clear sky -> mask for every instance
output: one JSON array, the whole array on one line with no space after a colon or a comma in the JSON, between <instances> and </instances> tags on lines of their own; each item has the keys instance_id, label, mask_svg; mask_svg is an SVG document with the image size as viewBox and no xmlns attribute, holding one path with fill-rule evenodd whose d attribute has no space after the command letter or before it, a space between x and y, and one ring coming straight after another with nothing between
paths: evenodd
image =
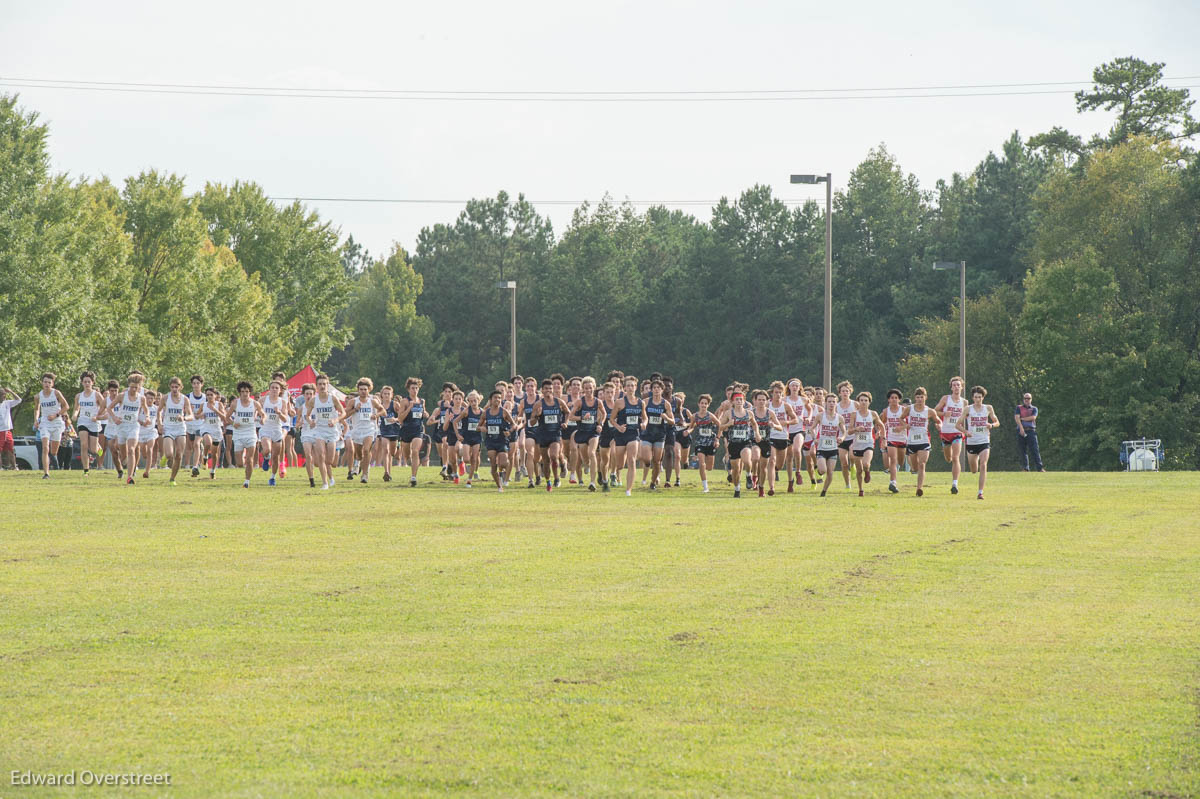
<instances>
[{"instance_id":1,"label":"clear sky","mask_svg":"<svg viewBox=\"0 0 1200 799\"><path fill-rule=\"evenodd\" d=\"M1169 85L1200 85L1200 2L1172 2L732 2L373 2L80 2L0 0L0 83L44 79L369 90L540 91L555 92L770 90L843 90L1086 81L1095 65L1125 54L1165 63ZM905 99L831 99L748 102L563 102L247 97L4 87L50 124L53 166L75 177L106 175L117 183L149 167L183 174L191 191L208 181L256 180L272 196L447 199L522 192L533 200L689 200L712 201L764 182L787 200L823 194L823 188L788 185L789 172L833 172L837 188L873 146L883 143L926 188L955 171L967 171L1015 129L1027 136L1058 124L1085 135L1109 126L1106 114L1076 115L1071 94L1079 85L985 90L1058 92L1051 94ZM411 250L421 226L454 221L460 205L312 203L321 213L380 255L396 240ZM544 205L560 234L572 207ZM688 208L707 221L707 206Z\"/></svg>"}]
</instances>

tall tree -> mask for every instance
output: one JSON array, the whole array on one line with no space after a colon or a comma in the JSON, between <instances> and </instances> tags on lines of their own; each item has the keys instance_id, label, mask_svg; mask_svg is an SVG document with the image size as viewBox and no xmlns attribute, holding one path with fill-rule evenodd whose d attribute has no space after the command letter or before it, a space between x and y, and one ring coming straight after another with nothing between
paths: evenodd
<instances>
[{"instance_id":1,"label":"tall tree","mask_svg":"<svg viewBox=\"0 0 1200 799\"><path fill-rule=\"evenodd\" d=\"M284 368L295 369L309 363L320 363L334 348L346 345L348 332L336 326L337 313L349 303L351 286L343 264L343 253L337 228L297 202L278 208L254 182L236 182L230 186L209 183L195 202L207 225L207 231L214 244L230 248L248 275L257 275L275 300L269 324L292 343Z\"/></svg>"}]
</instances>

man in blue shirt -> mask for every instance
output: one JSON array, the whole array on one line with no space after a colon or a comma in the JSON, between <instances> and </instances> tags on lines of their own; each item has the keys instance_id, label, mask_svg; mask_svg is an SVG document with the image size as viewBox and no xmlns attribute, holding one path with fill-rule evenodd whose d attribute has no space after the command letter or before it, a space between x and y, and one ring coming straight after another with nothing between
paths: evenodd
<instances>
[{"instance_id":1,"label":"man in blue shirt","mask_svg":"<svg viewBox=\"0 0 1200 799\"><path fill-rule=\"evenodd\" d=\"M1020 453L1021 466L1023 471L1029 471L1031 466L1037 471L1042 472L1046 471L1041 460L1036 428L1038 413L1038 408L1032 404L1032 397L1031 393L1025 393L1022 399L1022 403L1016 407L1014 417L1018 434L1017 440Z\"/></svg>"}]
</instances>

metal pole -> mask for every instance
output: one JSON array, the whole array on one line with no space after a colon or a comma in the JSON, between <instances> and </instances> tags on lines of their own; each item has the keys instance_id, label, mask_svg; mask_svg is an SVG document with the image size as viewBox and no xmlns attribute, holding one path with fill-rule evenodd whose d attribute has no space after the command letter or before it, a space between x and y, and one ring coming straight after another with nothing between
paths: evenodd
<instances>
[{"instance_id":1,"label":"metal pole","mask_svg":"<svg viewBox=\"0 0 1200 799\"><path fill-rule=\"evenodd\" d=\"M963 379L964 383L964 393L966 390L966 279L965 274L966 264L965 260L960 262L960 375Z\"/></svg>"},{"instance_id":2,"label":"metal pole","mask_svg":"<svg viewBox=\"0 0 1200 799\"><path fill-rule=\"evenodd\" d=\"M824 367L823 371L824 385L827 391L832 390L831 349L832 335L831 329L832 307L832 225L831 210L832 188L832 173L827 173L825 182L827 186L825 249L826 262L825 267L824 343Z\"/></svg>"},{"instance_id":3,"label":"metal pole","mask_svg":"<svg viewBox=\"0 0 1200 799\"><path fill-rule=\"evenodd\" d=\"M517 339L516 308L516 297L517 293L516 284L514 280L512 289L511 300L510 352L511 370L510 375L517 375Z\"/></svg>"}]
</instances>

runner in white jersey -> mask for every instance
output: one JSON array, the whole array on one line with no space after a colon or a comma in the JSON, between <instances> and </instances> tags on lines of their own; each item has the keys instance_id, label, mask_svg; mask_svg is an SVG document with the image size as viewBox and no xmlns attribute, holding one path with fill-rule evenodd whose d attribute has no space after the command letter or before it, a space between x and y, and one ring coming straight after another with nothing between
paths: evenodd
<instances>
[{"instance_id":1,"label":"runner in white jersey","mask_svg":"<svg viewBox=\"0 0 1200 799\"><path fill-rule=\"evenodd\" d=\"M972 402L960 418L957 425L959 431L965 434L968 463L972 472L979 474L977 499L982 500L986 480L987 466L990 455L990 432L993 427L998 427L1000 423L991 406L983 403L988 391L982 386L973 386L971 390Z\"/></svg>"},{"instance_id":2,"label":"runner in white jersey","mask_svg":"<svg viewBox=\"0 0 1200 799\"><path fill-rule=\"evenodd\" d=\"M169 391L159 400L159 417L161 421L163 452L171 469L170 486L176 486L176 478L181 466L186 449L190 449L188 435L188 425L194 421L194 412L189 398L182 393L182 380L173 376L169 381Z\"/></svg>"},{"instance_id":3,"label":"runner in white jersey","mask_svg":"<svg viewBox=\"0 0 1200 799\"><path fill-rule=\"evenodd\" d=\"M942 396L935 408L942 418L939 429L944 458L951 464L952 474L951 494L958 494L958 480L961 469L961 455L963 436L957 426L968 402L962 395L964 384L963 378L956 376L950 380L950 394Z\"/></svg>"},{"instance_id":4,"label":"runner in white jersey","mask_svg":"<svg viewBox=\"0 0 1200 799\"><path fill-rule=\"evenodd\" d=\"M777 380L770 383L767 407L781 426L778 428L772 427L768 434L770 452L768 457L769 462L764 464L764 468L770 472L769 487L773 490L778 471L782 468L787 472L790 492L794 492L793 479L790 463L790 431L798 423L792 406L784 401L784 384Z\"/></svg>"},{"instance_id":5,"label":"runner in white jersey","mask_svg":"<svg viewBox=\"0 0 1200 799\"><path fill-rule=\"evenodd\" d=\"M205 399L201 409L203 420L201 429L202 463L207 459L207 465L210 472L210 479L215 479L215 469L220 460L220 449L223 436L224 417L225 411L216 388L209 387L205 389Z\"/></svg>"},{"instance_id":6,"label":"runner in white jersey","mask_svg":"<svg viewBox=\"0 0 1200 799\"><path fill-rule=\"evenodd\" d=\"M36 424L40 438L43 470L43 479L49 479L49 465L51 457L56 457L66 425L65 417L68 411L67 401L60 391L54 387L56 376L49 371L42 376L42 391L35 395L34 411Z\"/></svg>"},{"instance_id":7,"label":"runner in white jersey","mask_svg":"<svg viewBox=\"0 0 1200 799\"><path fill-rule=\"evenodd\" d=\"M277 476L282 477L286 454L285 444L289 435L284 425L290 422L293 410L290 400L285 391L285 384L274 378L270 383L267 395L260 400L263 412L263 423L259 432L261 446L269 461L271 475L268 481L268 486L275 486Z\"/></svg>"},{"instance_id":8,"label":"runner in white jersey","mask_svg":"<svg viewBox=\"0 0 1200 799\"><path fill-rule=\"evenodd\" d=\"M123 475L123 463L121 449L118 442L119 419L116 414L110 415L108 411L116 406L120 400L121 390L119 383L115 380L108 380L106 386L106 390L100 410L97 417L101 424L100 443L102 450L110 455L119 480Z\"/></svg>"},{"instance_id":9,"label":"runner in white jersey","mask_svg":"<svg viewBox=\"0 0 1200 799\"><path fill-rule=\"evenodd\" d=\"M795 484L802 486L803 453L804 435L808 417L807 401L803 393L803 383L797 378L791 378L787 384L787 392L782 399L791 411L789 424L787 428L788 444L784 465L788 475L788 493L793 493Z\"/></svg>"},{"instance_id":10,"label":"runner in white jersey","mask_svg":"<svg viewBox=\"0 0 1200 799\"><path fill-rule=\"evenodd\" d=\"M941 424L941 419L936 410L925 405L927 393L925 387L918 387L913 393L913 403L909 406L905 422L905 429L907 437L906 451L909 459L910 467L917 475L917 484L916 495L919 497L923 495L926 465L930 451L929 421Z\"/></svg>"},{"instance_id":11,"label":"runner in white jersey","mask_svg":"<svg viewBox=\"0 0 1200 799\"><path fill-rule=\"evenodd\" d=\"M869 408L872 397L870 392L862 391L856 397L856 412L853 417L853 440L851 450L860 497L864 495L863 483L869 483L871 476L870 470L873 458L876 437L883 432L883 425L877 413Z\"/></svg>"},{"instance_id":12,"label":"runner in white jersey","mask_svg":"<svg viewBox=\"0 0 1200 799\"><path fill-rule=\"evenodd\" d=\"M818 475L814 474L816 466L817 420L824 411L824 398L826 393L823 387L810 387L805 390L805 395L809 403L807 416L805 420L803 451L805 465L810 479L810 485L815 491L817 487Z\"/></svg>"},{"instance_id":13,"label":"runner in white jersey","mask_svg":"<svg viewBox=\"0 0 1200 799\"><path fill-rule=\"evenodd\" d=\"M846 435L846 422L837 410L838 398L835 394L829 393L824 396L824 407L814 420L813 426L816 437L816 462L818 472L826 477L820 495L825 497L830 486L840 458L839 445Z\"/></svg>"},{"instance_id":14,"label":"runner in white jersey","mask_svg":"<svg viewBox=\"0 0 1200 799\"><path fill-rule=\"evenodd\" d=\"M315 487L314 467L315 463L312 453L315 427L306 418L308 406L316 392L315 384L309 383L304 383L301 389L301 395L297 398L294 409L297 427L299 431L300 449L308 476L310 487Z\"/></svg>"},{"instance_id":15,"label":"runner in white jersey","mask_svg":"<svg viewBox=\"0 0 1200 799\"><path fill-rule=\"evenodd\" d=\"M312 444L313 456L322 479L322 489L326 490L335 484L332 471L336 463L336 445L338 438L338 424L342 411L342 404L330 391L328 375L319 374L316 381L316 392L310 401L306 403L305 413L306 423L313 425Z\"/></svg>"},{"instance_id":16,"label":"runner in white jersey","mask_svg":"<svg viewBox=\"0 0 1200 799\"><path fill-rule=\"evenodd\" d=\"M139 429L138 446L139 456L145 460L145 467L142 478L148 479L151 466L157 467L155 453L159 436L159 409L157 393L152 390L145 390L144 395L145 405L139 416Z\"/></svg>"},{"instance_id":17,"label":"runner in white jersey","mask_svg":"<svg viewBox=\"0 0 1200 799\"><path fill-rule=\"evenodd\" d=\"M838 384L837 388L838 400L836 407L836 411L842 419L845 427L845 435L838 445L839 453L839 459L846 490L850 489L850 476L851 454L850 450L853 438L854 415L856 406L855 402L851 399L853 392L853 386L847 379Z\"/></svg>"},{"instance_id":18,"label":"runner in white jersey","mask_svg":"<svg viewBox=\"0 0 1200 799\"><path fill-rule=\"evenodd\" d=\"M81 376L81 390L75 397L73 416L80 443L81 458L84 477L88 476L93 456L99 461L99 441L102 423L97 419L104 405L104 396L95 389L95 373L86 370Z\"/></svg>"},{"instance_id":19,"label":"runner in white jersey","mask_svg":"<svg viewBox=\"0 0 1200 799\"><path fill-rule=\"evenodd\" d=\"M275 371L271 377L271 381L279 383L281 396L287 404L287 412L280 415L280 425L283 435L283 439L281 443L278 470L278 478L286 478L289 462L295 462L296 453L295 446L296 435L292 430L294 422L294 404L288 384L286 374L281 371Z\"/></svg>"},{"instance_id":20,"label":"runner in white jersey","mask_svg":"<svg viewBox=\"0 0 1200 799\"><path fill-rule=\"evenodd\" d=\"M905 418L908 410L902 403L902 392L897 388L891 388L887 393L887 405L881 417L885 431L885 439L883 452L885 467L888 471L890 480L888 490L892 493L898 493L897 481L899 464L904 456L907 440L905 428Z\"/></svg>"},{"instance_id":21,"label":"runner in white jersey","mask_svg":"<svg viewBox=\"0 0 1200 799\"><path fill-rule=\"evenodd\" d=\"M127 471L126 484L133 485L138 462L140 425L139 421L145 407L145 397L141 390L142 376L137 372L133 372L128 375L126 389L120 393L115 403L110 403L106 408L105 415L116 422L116 439L121 452L121 459Z\"/></svg>"},{"instance_id":22,"label":"runner in white jersey","mask_svg":"<svg viewBox=\"0 0 1200 799\"><path fill-rule=\"evenodd\" d=\"M356 458L360 465L361 476L360 483L367 484L374 441L378 433L377 421L384 413L383 405L372 394L373 382L370 378L362 377L356 384L356 395L347 399L341 420L350 422L350 435L351 451L349 455L350 464L346 480L352 480L354 476L353 462Z\"/></svg>"},{"instance_id":23,"label":"runner in white jersey","mask_svg":"<svg viewBox=\"0 0 1200 799\"><path fill-rule=\"evenodd\" d=\"M190 467L192 478L198 477L200 469L204 461L205 449L203 443L204 431L204 419L203 410L206 400L206 395L204 391L204 379L198 374L194 374L190 380L192 391L187 396L188 401L192 408L193 418L186 422L187 446L185 465ZM179 448L178 441L175 448Z\"/></svg>"},{"instance_id":24,"label":"runner in white jersey","mask_svg":"<svg viewBox=\"0 0 1200 799\"><path fill-rule=\"evenodd\" d=\"M225 417L226 424L233 427L233 461L235 466L240 465L244 468L244 489L249 487L255 464L258 440L256 424L263 416L262 406L253 395L253 385L248 381L238 381L237 387L238 395L230 404Z\"/></svg>"}]
</instances>

